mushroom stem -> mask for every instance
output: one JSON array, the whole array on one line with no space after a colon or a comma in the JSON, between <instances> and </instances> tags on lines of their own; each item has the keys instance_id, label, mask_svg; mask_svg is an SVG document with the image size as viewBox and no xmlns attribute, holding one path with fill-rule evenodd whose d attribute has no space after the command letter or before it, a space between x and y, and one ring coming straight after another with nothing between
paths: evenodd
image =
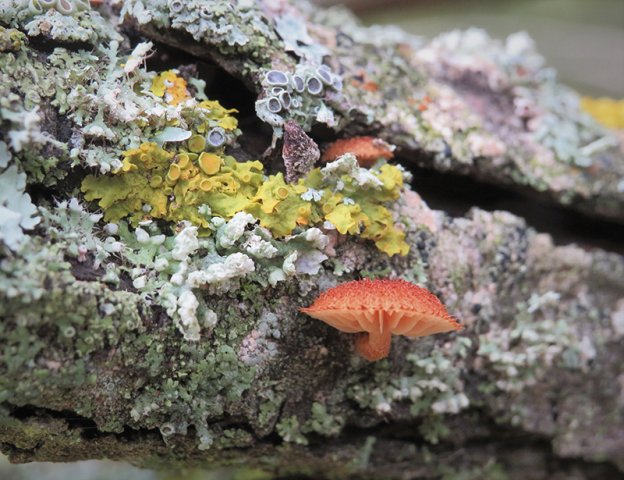
<instances>
[{"instance_id":1,"label":"mushroom stem","mask_svg":"<svg viewBox=\"0 0 624 480\"><path fill-rule=\"evenodd\" d=\"M389 328L384 331L373 331L362 334L356 338L355 346L357 351L361 356L370 361L376 361L387 357L389 353L391 345L391 332Z\"/></svg>"}]
</instances>

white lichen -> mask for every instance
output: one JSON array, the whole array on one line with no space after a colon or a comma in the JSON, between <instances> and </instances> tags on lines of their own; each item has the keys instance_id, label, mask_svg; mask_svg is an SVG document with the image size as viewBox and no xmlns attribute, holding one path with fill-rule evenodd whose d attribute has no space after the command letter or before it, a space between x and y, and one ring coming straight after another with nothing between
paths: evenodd
<instances>
[{"instance_id":1,"label":"white lichen","mask_svg":"<svg viewBox=\"0 0 624 480\"><path fill-rule=\"evenodd\" d=\"M285 258L283 263L282 268L283 273L287 276L291 276L295 275L297 271L295 263L298 257L299 253L298 251L294 251L289 254Z\"/></svg>"},{"instance_id":2,"label":"white lichen","mask_svg":"<svg viewBox=\"0 0 624 480\"><path fill-rule=\"evenodd\" d=\"M317 202L321 201L322 198L324 193L322 190L316 190L312 188L307 188L309 189L305 192L301 194L300 198L305 201L313 201Z\"/></svg>"},{"instance_id":3,"label":"white lichen","mask_svg":"<svg viewBox=\"0 0 624 480\"><path fill-rule=\"evenodd\" d=\"M611 323L612 327L617 339L618 339L624 336L624 297L617 302L617 303L611 316Z\"/></svg>"},{"instance_id":4,"label":"white lichen","mask_svg":"<svg viewBox=\"0 0 624 480\"><path fill-rule=\"evenodd\" d=\"M255 265L252 259L243 253L237 252L226 257L223 261L209 265L206 269L194 271L189 273L186 281L189 286L193 288L199 287L205 285L219 283L244 276L255 271Z\"/></svg>"},{"instance_id":5,"label":"white lichen","mask_svg":"<svg viewBox=\"0 0 624 480\"><path fill-rule=\"evenodd\" d=\"M246 241L242 245L248 254L259 259L271 259L278 255L278 249L270 242L264 239L259 235L254 233L248 237Z\"/></svg>"},{"instance_id":6,"label":"white lichen","mask_svg":"<svg viewBox=\"0 0 624 480\"><path fill-rule=\"evenodd\" d=\"M40 219L37 215L37 209L31 201L30 196L24 192L26 184L26 175L18 172L17 166L13 165L0 174L0 241L7 245L10 249L15 250L27 239L22 230L31 230L39 223Z\"/></svg>"},{"instance_id":7,"label":"white lichen","mask_svg":"<svg viewBox=\"0 0 624 480\"><path fill-rule=\"evenodd\" d=\"M135 235L138 242L142 244L148 243L150 239L150 234L141 228L139 226L135 231Z\"/></svg>"},{"instance_id":8,"label":"white lichen","mask_svg":"<svg viewBox=\"0 0 624 480\"><path fill-rule=\"evenodd\" d=\"M328 256L317 250L309 250L311 251L306 251L299 255L295 262L296 273L314 275L318 274L324 260L328 259Z\"/></svg>"},{"instance_id":9,"label":"white lichen","mask_svg":"<svg viewBox=\"0 0 624 480\"><path fill-rule=\"evenodd\" d=\"M331 178L338 178L344 174L354 179L357 184L362 187L379 188L383 187L383 182L373 174L370 170L360 167L356 157L352 153L347 153L332 162L327 163L325 167L320 169L326 181L331 181ZM339 187L337 190L341 190Z\"/></svg>"},{"instance_id":10,"label":"white lichen","mask_svg":"<svg viewBox=\"0 0 624 480\"><path fill-rule=\"evenodd\" d=\"M549 291L541 295L533 293L529 299L529 303L527 309L528 313L534 313L538 310L544 306L556 304L560 298L560 294L553 291Z\"/></svg>"},{"instance_id":11,"label":"white lichen","mask_svg":"<svg viewBox=\"0 0 624 480\"><path fill-rule=\"evenodd\" d=\"M272 312L264 310L259 318L255 328L244 338L238 352L238 356L242 362L248 365L257 365L277 354L277 345L275 341L281 337L281 333L279 329L278 317Z\"/></svg>"},{"instance_id":12,"label":"white lichen","mask_svg":"<svg viewBox=\"0 0 624 480\"><path fill-rule=\"evenodd\" d=\"M329 243L329 239L327 235L322 232L319 228L313 227L298 235L294 238L302 239L310 243L312 247L321 250L325 249Z\"/></svg>"},{"instance_id":13,"label":"white lichen","mask_svg":"<svg viewBox=\"0 0 624 480\"><path fill-rule=\"evenodd\" d=\"M133 50L127 60L124 66L124 73L128 74L134 72L140 65L144 64L153 46L153 42L142 42L137 45Z\"/></svg>"},{"instance_id":14,"label":"white lichen","mask_svg":"<svg viewBox=\"0 0 624 480\"><path fill-rule=\"evenodd\" d=\"M199 242L197 237L198 233L198 227L187 224L184 229L177 234L174 241L174 248L171 253L172 258L176 260L183 261L188 260L189 256L194 253L199 247Z\"/></svg>"},{"instance_id":15,"label":"white lichen","mask_svg":"<svg viewBox=\"0 0 624 480\"><path fill-rule=\"evenodd\" d=\"M247 226L256 222L256 220L253 215L243 212L237 212L230 220L217 231L217 244L223 248L232 248L235 244L243 235Z\"/></svg>"},{"instance_id":16,"label":"white lichen","mask_svg":"<svg viewBox=\"0 0 624 480\"><path fill-rule=\"evenodd\" d=\"M197 317L197 310L199 306L199 302L193 292L189 290L185 290L178 298L177 303L178 307L177 311L176 324L186 340L193 341L198 341L200 338L200 326Z\"/></svg>"}]
</instances>

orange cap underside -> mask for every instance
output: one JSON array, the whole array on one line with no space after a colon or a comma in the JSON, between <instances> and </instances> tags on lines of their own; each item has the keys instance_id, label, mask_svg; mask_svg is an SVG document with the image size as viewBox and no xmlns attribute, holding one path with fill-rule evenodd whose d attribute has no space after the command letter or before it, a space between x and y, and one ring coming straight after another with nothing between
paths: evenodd
<instances>
[{"instance_id":1,"label":"orange cap underside","mask_svg":"<svg viewBox=\"0 0 624 480\"><path fill-rule=\"evenodd\" d=\"M393 153L388 144L381 140L367 136L355 137L347 139L341 139L334 142L325 150L321 159L322 163L332 161L346 153L353 153L357 158L360 166L367 167L372 166L380 157L388 160L393 157Z\"/></svg>"},{"instance_id":2,"label":"orange cap underside","mask_svg":"<svg viewBox=\"0 0 624 480\"><path fill-rule=\"evenodd\" d=\"M339 330L347 333L368 332L374 331L382 333L388 330L393 334L411 337L417 337L457 330L461 328L460 324L448 314L444 317L427 314L422 314L398 310L393 312L379 310L375 311L359 310L361 311L343 310L311 311L311 309L300 309L305 313L330 325Z\"/></svg>"},{"instance_id":3,"label":"orange cap underside","mask_svg":"<svg viewBox=\"0 0 624 480\"><path fill-rule=\"evenodd\" d=\"M453 318L435 295L423 288L402 280L362 280L342 284L323 293L310 307L300 309L305 313L347 333L366 332L376 332L383 333L389 330L392 334L418 337L461 329L461 325Z\"/></svg>"}]
</instances>

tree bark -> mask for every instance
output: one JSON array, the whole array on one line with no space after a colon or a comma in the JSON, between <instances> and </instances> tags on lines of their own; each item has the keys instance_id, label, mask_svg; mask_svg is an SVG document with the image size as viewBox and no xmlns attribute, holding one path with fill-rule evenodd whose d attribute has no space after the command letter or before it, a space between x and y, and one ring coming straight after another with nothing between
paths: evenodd
<instances>
[{"instance_id":1,"label":"tree bark","mask_svg":"<svg viewBox=\"0 0 624 480\"><path fill-rule=\"evenodd\" d=\"M501 43L476 30L423 41L391 27L362 27L346 10L324 10L299 1L193 2L130 0L70 14L28 11L27 2L14 1L0 19L0 448L13 462L58 461L110 458L148 467L197 466L285 478L614 478L623 473L624 427L624 259L619 236L624 222L624 148L620 135L599 125L579 109L577 94L558 83L528 39L518 34ZM269 263L255 262L255 271L191 290L205 316L191 334L181 319L182 304L169 309L162 295L179 285L157 261L160 256L203 272L244 250L256 230L252 223L230 244L220 229L184 258L174 253L186 227L155 222L142 228L148 239L122 221L113 227L102 220L95 204L85 201L79 186L87 174L114 170L124 150L156 137L166 125L151 112L163 101L149 88L148 71L177 68L191 92L236 108L242 135L226 151L240 161L261 158L268 171L284 170L280 154L283 121L294 120L321 146L336 139L364 135L378 137L396 146L394 161L418 176L434 169L455 186L458 174L484 189L491 184L506 192L519 192L527 205L559 210L583 228L608 230L606 248L598 248L591 231L577 237L578 246L536 231L520 215L483 209L468 200L461 216L430 208L407 183L389 208L405 233L409 254L389 256L361 237L323 230L327 242L313 247L310 239L270 239L278 255ZM369 363L355 354L353 337L297 312L325 289L346 281L366 277L404 278L430 288L466 328L461 332L413 340L394 336L389 358ZM323 77L318 66L326 64L333 83L324 83L320 94L301 92L302 101L269 116L265 102L276 94L266 76L271 70ZM301 267L301 259L312 250L322 256L317 273ZM136 48L139 41L154 41L151 56ZM443 185L438 198L454 199ZM287 258L300 259L288 274Z\"/></svg>"}]
</instances>

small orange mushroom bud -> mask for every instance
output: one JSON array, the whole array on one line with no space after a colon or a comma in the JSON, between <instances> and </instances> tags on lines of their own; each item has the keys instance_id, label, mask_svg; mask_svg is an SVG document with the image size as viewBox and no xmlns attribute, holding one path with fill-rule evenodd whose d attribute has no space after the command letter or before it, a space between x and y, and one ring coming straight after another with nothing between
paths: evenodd
<instances>
[{"instance_id":1,"label":"small orange mushroom bud","mask_svg":"<svg viewBox=\"0 0 624 480\"><path fill-rule=\"evenodd\" d=\"M437 297L426 289L403 280L369 280L368 279L344 283L321 294L310 307L299 310L344 332L351 333L365 332L356 339L356 351L368 360L375 361L386 357L389 353L392 333L413 338L457 330L463 328L449 313Z\"/></svg>"},{"instance_id":2,"label":"small orange mushroom bud","mask_svg":"<svg viewBox=\"0 0 624 480\"><path fill-rule=\"evenodd\" d=\"M386 142L380 139L368 136L362 136L345 139L340 139L330 144L326 149L321 157L321 161L325 163L332 161L347 153L351 153L355 155L361 167L370 167L381 158L388 160L392 159L394 155L394 147Z\"/></svg>"}]
</instances>

